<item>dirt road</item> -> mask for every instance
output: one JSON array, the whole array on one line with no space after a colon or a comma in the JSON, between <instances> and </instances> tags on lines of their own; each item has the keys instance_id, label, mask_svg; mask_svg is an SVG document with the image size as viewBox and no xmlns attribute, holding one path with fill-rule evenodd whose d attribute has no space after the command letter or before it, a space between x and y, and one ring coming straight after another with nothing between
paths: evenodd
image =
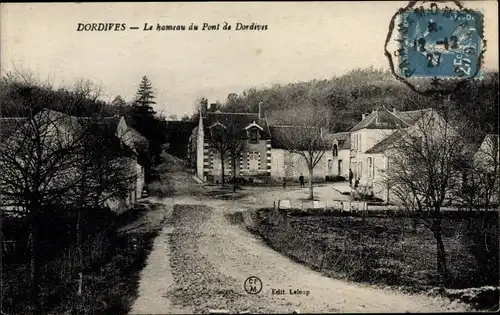
<instances>
[{"instance_id":1,"label":"dirt road","mask_svg":"<svg viewBox=\"0 0 500 315\"><path fill-rule=\"evenodd\" d=\"M260 189L258 193L236 201L208 198L201 195L180 195L156 201L164 203L169 218L162 232L155 241L153 249L142 273L138 297L130 314L207 313L212 309L225 309L233 313L245 311L252 313L290 313L298 309L301 313L350 312L441 312L466 310L465 306L438 298L400 293L328 278L291 260L266 246L262 241L238 224L232 224L228 214L259 206L263 200L272 200L276 192ZM262 291L258 294L247 294L244 289L244 281L251 276L255 276L262 280ZM290 294L290 290L300 292L304 294Z\"/></svg>"}]
</instances>

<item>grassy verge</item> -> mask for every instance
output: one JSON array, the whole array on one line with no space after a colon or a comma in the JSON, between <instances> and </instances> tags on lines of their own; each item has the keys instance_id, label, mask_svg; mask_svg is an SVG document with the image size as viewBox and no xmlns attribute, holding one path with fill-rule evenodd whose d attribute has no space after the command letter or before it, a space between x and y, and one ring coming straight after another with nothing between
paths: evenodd
<instances>
[{"instance_id":1,"label":"grassy verge","mask_svg":"<svg viewBox=\"0 0 500 315\"><path fill-rule=\"evenodd\" d=\"M258 233L271 247L295 260L332 277L367 283L396 287L406 291L416 292L427 291L439 285L436 272L436 244L432 232L421 223L415 225L415 221L408 218L387 215L368 217L327 214L306 214L292 210L286 211L277 211L264 209L257 212L253 231ZM443 219L443 234L450 278L447 288L452 289L442 293L451 297L455 294L466 298L460 298L480 309L498 309L498 262L498 213L489 214L452 214ZM491 290L481 290L479 295L472 297L469 288L493 286Z\"/></svg>"},{"instance_id":2,"label":"grassy verge","mask_svg":"<svg viewBox=\"0 0 500 315\"><path fill-rule=\"evenodd\" d=\"M148 211L154 211L154 205L138 205L137 207L119 216L111 216L98 224L92 233L88 233L78 248L73 243L66 247L58 249L56 255L44 262L42 272L43 309L35 309L28 303L29 289L29 269L28 260L22 257L8 261L3 265L2 280L2 313L9 314L42 314L46 313L57 314L127 314L137 294L140 272L143 268L147 257L152 247L152 243L158 232L159 225L141 229L133 228L120 232L121 228L141 219ZM21 256L25 253L20 251L17 256Z\"/></svg>"}]
</instances>

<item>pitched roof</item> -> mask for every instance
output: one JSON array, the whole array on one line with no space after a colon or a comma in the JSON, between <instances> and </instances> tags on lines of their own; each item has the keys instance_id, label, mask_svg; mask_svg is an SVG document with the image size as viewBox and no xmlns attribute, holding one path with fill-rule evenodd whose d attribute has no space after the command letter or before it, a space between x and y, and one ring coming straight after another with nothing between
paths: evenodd
<instances>
[{"instance_id":1,"label":"pitched roof","mask_svg":"<svg viewBox=\"0 0 500 315\"><path fill-rule=\"evenodd\" d=\"M301 134L307 133L311 133L312 136L320 136L321 132L320 128L316 127L300 126L277 125L273 126L268 126L271 134L271 147L274 149L291 149L287 145L287 141L289 138L291 133L296 132L297 129L300 129Z\"/></svg>"},{"instance_id":2,"label":"pitched roof","mask_svg":"<svg viewBox=\"0 0 500 315\"><path fill-rule=\"evenodd\" d=\"M269 139L270 137L269 127L265 118L259 118L259 113L231 113L223 112L217 111L219 112L207 112L205 117L203 117L203 124L206 132L208 132L208 127L218 122L219 123L226 126L233 125L236 129L240 129L242 132L245 131L245 128L255 122L257 124L262 128L261 137L265 139Z\"/></svg>"},{"instance_id":3,"label":"pitched roof","mask_svg":"<svg viewBox=\"0 0 500 315\"><path fill-rule=\"evenodd\" d=\"M339 150L346 149L350 149L350 132L341 132L337 133L331 134L326 134L325 137L328 140L332 140L336 139L338 143L338 146L337 146Z\"/></svg>"},{"instance_id":4,"label":"pitched roof","mask_svg":"<svg viewBox=\"0 0 500 315\"><path fill-rule=\"evenodd\" d=\"M393 145L397 140L401 139L402 135L402 131L398 130L381 141L377 143L372 147L366 151L365 152L365 153L372 154L378 154L383 153Z\"/></svg>"},{"instance_id":5,"label":"pitched roof","mask_svg":"<svg viewBox=\"0 0 500 315\"><path fill-rule=\"evenodd\" d=\"M93 123L97 124L98 132L108 138L106 145L113 149L116 153L120 152L129 154L121 145L119 139L117 136L117 131L121 116L101 117L97 118L91 117L75 117L56 111L48 109L42 109L34 118L46 120L49 122L56 122L65 124L75 128L75 130L80 130L84 125ZM14 133L17 129L28 121L28 118L24 117L10 117L8 118L0 118L0 142ZM149 144L148 140L136 130L128 126L127 137L130 141L130 145L132 150L138 153L144 153Z\"/></svg>"},{"instance_id":6,"label":"pitched roof","mask_svg":"<svg viewBox=\"0 0 500 315\"><path fill-rule=\"evenodd\" d=\"M115 115L116 116L102 117L97 118L91 117L78 117L78 120L82 123L93 123L97 124L100 132L106 135L111 136L118 141L118 133L117 135L118 126L122 117ZM131 149L138 153L140 152L144 153L147 148L149 144L148 140L134 128L127 126L127 130L126 135L122 136L126 139L122 139Z\"/></svg>"},{"instance_id":7,"label":"pitched roof","mask_svg":"<svg viewBox=\"0 0 500 315\"><path fill-rule=\"evenodd\" d=\"M406 111L396 112L395 114L401 119L405 121L408 125L412 125L416 123L423 115L429 112L433 111L434 110L429 108L427 109L416 110L410 111Z\"/></svg>"},{"instance_id":8,"label":"pitched roof","mask_svg":"<svg viewBox=\"0 0 500 315\"><path fill-rule=\"evenodd\" d=\"M370 113L367 117L352 128L350 132L356 131L362 129L397 129L401 127L408 126L408 123L397 115L386 109L382 108L383 109L377 109Z\"/></svg>"}]
</instances>

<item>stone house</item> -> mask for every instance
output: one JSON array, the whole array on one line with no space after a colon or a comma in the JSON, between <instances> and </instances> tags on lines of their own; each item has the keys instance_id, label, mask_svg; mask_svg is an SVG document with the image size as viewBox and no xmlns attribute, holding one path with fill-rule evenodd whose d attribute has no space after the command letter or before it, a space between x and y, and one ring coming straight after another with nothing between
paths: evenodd
<instances>
[{"instance_id":1,"label":"stone house","mask_svg":"<svg viewBox=\"0 0 500 315\"><path fill-rule=\"evenodd\" d=\"M276 180L284 178L288 180L293 180L297 181L301 173L305 178L309 178L309 170L306 159L299 153L290 152L291 148L287 147L287 141L283 140L287 138L287 135L295 133L298 129L304 132L312 132L316 133L318 138L324 138L329 141L321 128L298 126L275 125L270 127L271 137L271 177ZM331 169L333 158L333 152L330 150L325 150L321 158L313 169L313 181L324 181L326 176L331 174ZM321 152L317 152L313 154L321 154Z\"/></svg>"},{"instance_id":2,"label":"stone house","mask_svg":"<svg viewBox=\"0 0 500 315\"><path fill-rule=\"evenodd\" d=\"M384 177L384 171L390 167L390 156L395 152L392 152L393 145L399 141L405 132L414 132L422 122L431 120L436 121L440 126L445 124L444 120L434 109L427 109L411 111L398 111L394 108L391 112L383 107L382 109L377 109L368 114L363 114L361 121L357 124L349 131L351 144L350 155L350 167L354 174L354 179L359 179L360 188L371 193L376 197L386 201L391 200L391 195L386 186L386 181Z\"/></svg>"},{"instance_id":3,"label":"stone house","mask_svg":"<svg viewBox=\"0 0 500 315\"><path fill-rule=\"evenodd\" d=\"M256 181L267 181L271 174L271 140L270 133L266 118L262 111L261 104L259 104L259 113L229 113L216 110L216 105L212 103L209 109L207 106L207 101L205 98L201 104L199 116L198 126L193 130L188 147L188 154L192 165L196 165L196 175L200 180L212 182L221 180L221 162L220 154L214 147L211 142L210 137L216 130L230 128L236 131L244 143L244 150L237 159L235 167L236 171L236 177ZM230 157L226 155L224 159L224 174L227 179L232 178L233 166Z\"/></svg>"},{"instance_id":4,"label":"stone house","mask_svg":"<svg viewBox=\"0 0 500 315\"><path fill-rule=\"evenodd\" d=\"M308 131L312 130L322 136L327 134L323 129L304 126L283 126L279 125L269 126L260 103L258 113L230 113L217 110L214 103L207 109L207 102L205 98L201 103L198 126L194 128L189 140L188 149L188 163L191 167L196 169L196 176L203 181L213 182L221 180L221 163L219 153L211 144L210 136L216 129L235 128L242 134L241 138L244 142L244 150L236 162L236 177L258 182L280 181L284 178L297 180L301 173L306 177L310 175L305 161L300 154L290 153L282 138L292 127L295 132L298 127ZM327 150L314 169L314 180L324 180L329 173L328 168L333 159L331 150ZM227 179L232 178L233 169L230 158L226 157L224 161L224 173Z\"/></svg>"},{"instance_id":5,"label":"stone house","mask_svg":"<svg viewBox=\"0 0 500 315\"><path fill-rule=\"evenodd\" d=\"M127 125L124 117L106 117L98 120L87 117L74 117L53 110L43 109L30 120L25 117L0 118L0 145L7 146L22 145L30 134L29 129L43 130L41 137L44 150L42 154L48 155L52 151L56 152L62 148L75 145L80 139L83 130L91 123L97 123L91 127L100 134L106 145L99 149L111 151L112 155L106 155L106 158L111 158L111 163L122 163L129 172L130 183L124 183L128 185L127 196L120 198L110 198L105 203L114 211L122 211L134 203L140 197L144 184L144 168L140 163L139 158L143 152L147 151L148 141L135 130ZM67 155L64 163L68 166L64 168L54 168L58 171L47 185L53 187L62 187L70 182L74 182L79 173L76 165L81 157L77 155ZM9 177L2 177L0 184L8 182ZM8 163L7 159L1 159L4 163ZM69 194L66 198L71 199Z\"/></svg>"},{"instance_id":6,"label":"stone house","mask_svg":"<svg viewBox=\"0 0 500 315\"><path fill-rule=\"evenodd\" d=\"M332 143L331 158L327 162L327 174L330 176L341 176L348 180L349 176L350 160L351 138L349 132L338 132L340 133L328 134L325 137Z\"/></svg>"}]
</instances>

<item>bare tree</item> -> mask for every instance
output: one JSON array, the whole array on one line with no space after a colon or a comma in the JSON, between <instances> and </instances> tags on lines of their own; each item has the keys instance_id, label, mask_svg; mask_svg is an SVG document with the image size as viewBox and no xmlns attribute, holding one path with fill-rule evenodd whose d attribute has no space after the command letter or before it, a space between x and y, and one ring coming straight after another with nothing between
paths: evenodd
<instances>
[{"instance_id":1,"label":"bare tree","mask_svg":"<svg viewBox=\"0 0 500 315\"><path fill-rule=\"evenodd\" d=\"M219 155L221 166L221 180L223 186L225 183L225 159L230 158L232 163L233 183L233 190L237 189L235 185L236 161L237 159L246 148L245 131L229 117L225 120L224 124L220 123L210 126L210 133L208 138L211 148L215 150Z\"/></svg>"},{"instance_id":2,"label":"bare tree","mask_svg":"<svg viewBox=\"0 0 500 315\"><path fill-rule=\"evenodd\" d=\"M498 135L492 134L487 134L476 152L466 160L466 170L461 195L468 205L470 210L474 208L478 210L484 207L485 211L489 209L492 202L498 203L499 173L499 152Z\"/></svg>"},{"instance_id":3,"label":"bare tree","mask_svg":"<svg viewBox=\"0 0 500 315\"><path fill-rule=\"evenodd\" d=\"M406 204L410 209L414 209L421 214L427 214L428 218L423 220L424 224L432 231L436 240L437 250L437 270L443 285L447 281L447 268L444 244L442 238L442 208L455 197L457 190L461 185L462 172L461 165L466 145L465 141L451 125L434 111L424 113L413 127L398 130L398 138L387 153L389 167L385 172L385 179L390 191L400 198L399 202Z\"/></svg>"},{"instance_id":4,"label":"bare tree","mask_svg":"<svg viewBox=\"0 0 500 315\"><path fill-rule=\"evenodd\" d=\"M301 156L307 165L309 174L309 199L313 200L314 196L313 189L313 183L314 169L322 159L326 151L331 148L331 144L323 137L324 128L328 123L328 114L326 109L314 107L311 105L298 110L289 111L283 122L291 124L290 128L280 136L280 140L288 152Z\"/></svg>"},{"instance_id":5,"label":"bare tree","mask_svg":"<svg viewBox=\"0 0 500 315\"><path fill-rule=\"evenodd\" d=\"M37 312L42 310L43 302L41 295L41 266L44 255L43 233L55 209L66 208L68 216L74 215L74 209L78 217L83 207L101 207L111 198L123 196L130 188L130 183L135 180L136 173L132 172L129 163L124 163L120 145L112 134L106 134L98 127L107 125L97 114L89 123L83 123L76 118L59 112L45 109L39 110L40 102L45 100L46 92L37 94L38 90L32 82L22 81L7 82L17 84L15 88L19 90L22 96L11 99L19 108L26 108L22 111L28 114L24 117L2 119L2 128L0 135L0 191L1 200L0 207L4 215L16 215L26 219L30 228L30 248L31 305L36 307ZM78 238L79 228L79 219L76 228Z\"/></svg>"}]
</instances>

